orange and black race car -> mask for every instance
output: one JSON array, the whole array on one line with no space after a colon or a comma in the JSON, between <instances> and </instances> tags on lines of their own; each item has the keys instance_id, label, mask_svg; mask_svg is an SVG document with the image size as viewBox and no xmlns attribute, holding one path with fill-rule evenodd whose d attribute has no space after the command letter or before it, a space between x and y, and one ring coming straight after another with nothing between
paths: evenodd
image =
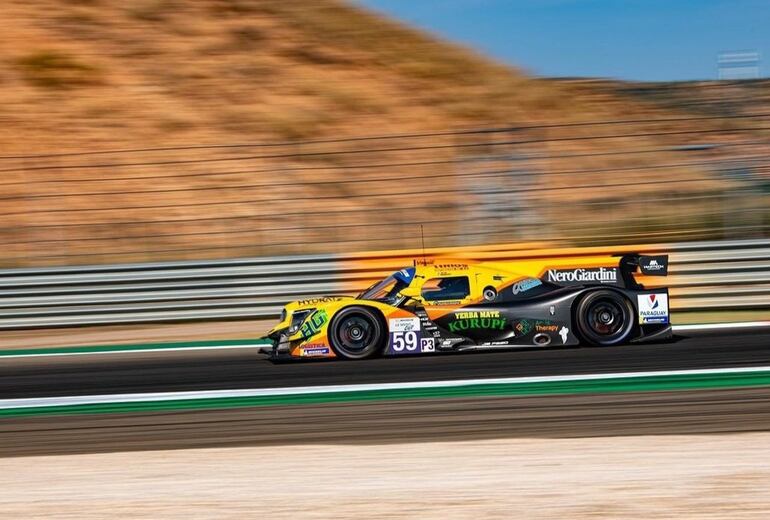
<instances>
[{"instance_id":1,"label":"orange and black race car","mask_svg":"<svg viewBox=\"0 0 770 520\"><path fill-rule=\"evenodd\" d=\"M332 296L295 301L285 306L278 324L265 335L273 343L267 350L272 357L361 359L380 355L393 356L458 351L587 344L601 346L670 338L668 289L659 287L649 289L637 282L635 274L666 276L668 269L668 257L627 254L621 256L585 258L578 260L523 261L478 263L466 260L436 259L430 262L416 262L376 283L356 297Z\"/></svg>"}]
</instances>

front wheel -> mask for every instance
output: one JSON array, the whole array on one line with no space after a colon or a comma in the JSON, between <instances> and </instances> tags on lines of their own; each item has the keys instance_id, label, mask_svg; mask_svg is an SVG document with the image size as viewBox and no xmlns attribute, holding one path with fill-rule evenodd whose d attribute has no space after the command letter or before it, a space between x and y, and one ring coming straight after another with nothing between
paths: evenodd
<instances>
[{"instance_id":1,"label":"front wheel","mask_svg":"<svg viewBox=\"0 0 770 520\"><path fill-rule=\"evenodd\" d=\"M337 355L347 359L362 359L371 357L382 351L386 336L384 324L374 311L363 307L351 307L342 310L335 315L329 327L331 345Z\"/></svg>"},{"instance_id":2,"label":"front wheel","mask_svg":"<svg viewBox=\"0 0 770 520\"><path fill-rule=\"evenodd\" d=\"M611 346L625 342L630 336L634 326L634 311L630 301L621 294L611 290L597 290L589 293L579 301L575 313L577 327L581 338L592 345L601 346Z\"/></svg>"}]
</instances>

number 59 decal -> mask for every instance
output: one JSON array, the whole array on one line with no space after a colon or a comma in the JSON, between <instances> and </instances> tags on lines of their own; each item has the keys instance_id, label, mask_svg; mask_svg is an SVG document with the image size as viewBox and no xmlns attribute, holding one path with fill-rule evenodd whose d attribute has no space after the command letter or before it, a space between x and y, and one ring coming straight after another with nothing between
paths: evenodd
<instances>
[{"instance_id":1,"label":"number 59 decal","mask_svg":"<svg viewBox=\"0 0 770 520\"><path fill-rule=\"evenodd\" d=\"M404 332L402 331L391 332L391 348L394 353L409 353L418 352L419 340L417 332L413 331Z\"/></svg>"}]
</instances>

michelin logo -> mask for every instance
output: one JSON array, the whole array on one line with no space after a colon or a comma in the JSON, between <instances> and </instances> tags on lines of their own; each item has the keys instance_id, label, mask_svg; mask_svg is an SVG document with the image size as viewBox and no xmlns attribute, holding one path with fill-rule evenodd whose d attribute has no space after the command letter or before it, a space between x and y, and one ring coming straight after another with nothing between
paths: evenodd
<instances>
[{"instance_id":1,"label":"michelin logo","mask_svg":"<svg viewBox=\"0 0 770 520\"><path fill-rule=\"evenodd\" d=\"M325 356L330 353L329 349L325 347L313 347L309 348L304 348L301 355L310 357L315 356Z\"/></svg>"}]
</instances>

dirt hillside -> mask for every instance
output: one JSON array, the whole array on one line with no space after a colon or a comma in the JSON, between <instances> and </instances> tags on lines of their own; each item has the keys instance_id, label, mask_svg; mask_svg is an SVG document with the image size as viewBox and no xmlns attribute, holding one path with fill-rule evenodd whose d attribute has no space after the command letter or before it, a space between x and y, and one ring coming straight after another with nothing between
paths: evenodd
<instances>
[{"instance_id":1,"label":"dirt hillside","mask_svg":"<svg viewBox=\"0 0 770 520\"><path fill-rule=\"evenodd\" d=\"M331 0L139 0L128 2L113 0L10 0L0 13L3 99L0 110L3 123L0 141L4 154L109 148L179 143L237 142L370 133L404 132L481 124L623 118L651 110L644 103L615 105L616 95L581 84L559 84L533 79L472 52L355 7Z\"/></svg>"},{"instance_id":2,"label":"dirt hillside","mask_svg":"<svg viewBox=\"0 0 770 520\"><path fill-rule=\"evenodd\" d=\"M113 262L398 248L414 244L413 222L425 222L429 247L517 240L569 240L586 243L714 238L712 228L725 220L722 207L737 207L732 201L709 203L737 184L712 171L726 156L721 151L685 155L673 149L718 141L732 145L747 137L735 129L762 124L755 121L659 122L663 119L704 115L685 104L662 103L659 98L597 81L557 81L533 78L462 47L336 0L27 0L13 0L0 9L0 85L4 91L0 107L0 263L5 266ZM630 119L639 123L616 126L576 126L465 136L353 141L342 144L228 147L233 144L291 142L345 137ZM187 148L113 154L105 150L160 148L174 146ZM755 212L756 200L740 211ZM716 133L686 134L703 128ZM203 143L224 148L195 148ZM56 155L84 151L98 154Z\"/></svg>"}]
</instances>

